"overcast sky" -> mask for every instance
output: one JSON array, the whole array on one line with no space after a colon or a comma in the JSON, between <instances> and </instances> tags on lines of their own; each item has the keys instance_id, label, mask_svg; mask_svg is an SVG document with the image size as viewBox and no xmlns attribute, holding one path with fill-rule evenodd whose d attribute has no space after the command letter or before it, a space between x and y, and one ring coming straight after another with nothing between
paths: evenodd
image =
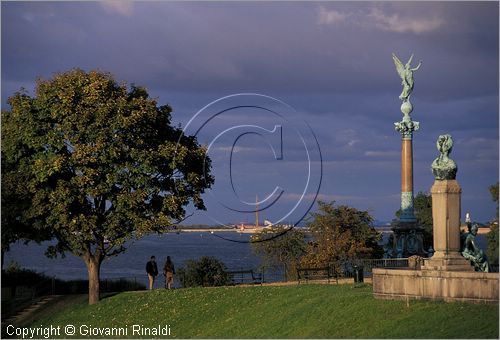
<instances>
[{"instance_id":1,"label":"overcast sky","mask_svg":"<svg viewBox=\"0 0 500 340\"><path fill-rule=\"evenodd\" d=\"M54 73L77 67L87 70L98 69L111 72L118 80L145 86L160 104L169 103L174 109L173 120L194 134L200 126L199 141L212 146L210 150L216 182L212 190L205 195L208 212L195 214L185 223L200 223L254 221L254 214L234 211L242 207L240 200L250 202L268 197L278 186L275 205L261 212L261 219L293 221L302 216L314 198L321 179L318 198L370 211L377 220L391 220L400 203L400 159L401 137L392 123L401 120L400 103L401 82L390 55L394 51L405 63L413 52L415 66L421 59L424 63L415 74L415 87L411 99L414 106L413 119L420 122L420 130L414 134L414 190L428 192L434 181L429 165L439 155L434 142L441 133L452 134L455 144L450 156L458 165L458 180L462 188L462 216L469 210L474 220L489 221L495 216L495 207L487 188L498 181L499 143L499 35L498 2L237 2L108 2L1 2L2 62L2 109L8 96L23 86L32 92L36 77L49 78ZM204 110L188 124L194 115L208 104L222 97L243 92L257 93L276 98L237 96L218 102ZM203 125L207 118L232 105L260 106L264 108L233 109ZM217 139L217 135L237 125L256 126L245 134L227 133ZM271 131L280 125L282 135ZM315 143L316 139L321 151L321 159ZM305 199L293 210L301 196Z\"/></svg>"}]
</instances>

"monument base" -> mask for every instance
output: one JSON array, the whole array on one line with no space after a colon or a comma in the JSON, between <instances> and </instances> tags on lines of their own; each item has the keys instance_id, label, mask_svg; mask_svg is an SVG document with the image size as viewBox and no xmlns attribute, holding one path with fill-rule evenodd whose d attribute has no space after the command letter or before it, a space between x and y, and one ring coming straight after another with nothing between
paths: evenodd
<instances>
[{"instance_id":1,"label":"monument base","mask_svg":"<svg viewBox=\"0 0 500 340\"><path fill-rule=\"evenodd\" d=\"M432 258L426 259L424 264L421 269L424 270L430 270L453 271L474 271L474 267L469 264L471 263L458 253L446 255L443 255L437 252Z\"/></svg>"},{"instance_id":2,"label":"monument base","mask_svg":"<svg viewBox=\"0 0 500 340\"><path fill-rule=\"evenodd\" d=\"M384 299L423 299L451 301L473 302L482 303L499 303L499 274L468 271L424 270L373 268L373 293L375 298ZM429 268L426 263L425 267Z\"/></svg>"},{"instance_id":3,"label":"monument base","mask_svg":"<svg viewBox=\"0 0 500 340\"><path fill-rule=\"evenodd\" d=\"M394 237L393 241L391 258L406 258L415 255L427 257L428 255L423 246L423 231L424 229L415 222L407 222L401 221L392 229Z\"/></svg>"}]
</instances>

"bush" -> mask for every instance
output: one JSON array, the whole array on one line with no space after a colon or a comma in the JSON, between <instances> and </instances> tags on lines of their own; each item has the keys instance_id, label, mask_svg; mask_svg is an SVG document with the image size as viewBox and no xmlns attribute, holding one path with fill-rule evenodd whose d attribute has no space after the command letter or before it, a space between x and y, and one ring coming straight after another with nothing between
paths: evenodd
<instances>
[{"instance_id":1,"label":"bush","mask_svg":"<svg viewBox=\"0 0 500 340\"><path fill-rule=\"evenodd\" d=\"M487 256L490 265L498 266L499 262L499 227L498 223L493 223L491 226L491 231L486 235L488 244L487 249Z\"/></svg>"},{"instance_id":2,"label":"bush","mask_svg":"<svg viewBox=\"0 0 500 340\"><path fill-rule=\"evenodd\" d=\"M2 287L15 286L24 286L31 287L37 285L41 282L51 280L51 278L42 273L39 273L29 269L21 268L18 263L14 262L9 264L6 270L2 272L2 278L1 283Z\"/></svg>"},{"instance_id":3,"label":"bush","mask_svg":"<svg viewBox=\"0 0 500 340\"><path fill-rule=\"evenodd\" d=\"M20 292L19 287L27 287L29 288L36 287L38 291L43 290L43 293L49 293L52 289L52 283L54 286L54 293L59 294L83 294L88 293L88 280L71 280L67 281L59 279L54 279L44 274L29 269L21 268L16 262L12 262L5 271L2 271L2 278L1 283L2 287L13 287L12 295L14 296ZM119 278L115 279L100 279L101 292L116 292L140 290L146 290L146 285L127 278ZM33 294L30 290L29 294Z\"/></svg>"},{"instance_id":4,"label":"bush","mask_svg":"<svg viewBox=\"0 0 500 340\"><path fill-rule=\"evenodd\" d=\"M185 267L179 269L178 272L181 283L183 287L208 286L221 286L229 284L229 277L226 271L226 267L223 262L213 257L204 256L197 260L188 260Z\"/></svg>"}]
</instances>

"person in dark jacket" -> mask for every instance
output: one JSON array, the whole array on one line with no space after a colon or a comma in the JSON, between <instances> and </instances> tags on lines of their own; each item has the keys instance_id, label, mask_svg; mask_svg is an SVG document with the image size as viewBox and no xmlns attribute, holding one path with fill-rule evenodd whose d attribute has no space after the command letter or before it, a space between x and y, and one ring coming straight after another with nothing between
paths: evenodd
<instances>
[{"instance_id":1,"label":"person in dark jacket","mask_svg":"<svg viewBox=\"0 0 500 340\"><path fill-rule=\"evenodd\" d=\"M173 262L171 260L170 256L167 256L167 258L166 262L164 266L165 284L165 288L167 289L171 289L173 284L173 275L175 274L175 270Z\"/></svg>"},{"instance_id":2,"label":"person in dark jacket","mask_svg":"<svg viewBox=\"0 0 500 340\"><path fill-rule=\"evenodd\" d=\"M153 288L154 283L155 279L158 274L158 270L157 265L155 260L155 256L151 256L150 261L147 262L146 267L146 271L148 276L149 284L149 289L152 290Z\"/></svg>"}]
</instances>

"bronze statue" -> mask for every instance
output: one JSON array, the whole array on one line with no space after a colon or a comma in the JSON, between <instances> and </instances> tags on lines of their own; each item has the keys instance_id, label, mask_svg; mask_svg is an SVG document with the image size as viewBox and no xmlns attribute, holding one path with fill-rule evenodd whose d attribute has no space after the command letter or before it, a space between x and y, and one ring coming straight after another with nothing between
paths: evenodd
<instances>
[{"instance_id":1,"label":"bronze statue","mask_svg":"<svg viewBox=\"0 0 500 340\"><path fill-rule=\"evenodd\" d=\"M470 232L468 234L465 239L464 248L462 252L463 257L471 262L474 266L476 271L488 272L490 271L489 264L483 251L476 243L476 237L478 230L478 225L473 223L470 228Z\"/></svg>"},{"instance_id":2,"label":"bronze statue","mask_svg":"<svg viewBox=\"0 0 500 340\"><path fill-rule=\"evenodd\" d=\"M413 57L413 53L407 63L404 65L398 57L393 53L392 54L393 60L396 67L398 73L402 80L403 89L401 95L398 97L404 102L408 101L414 86L413 72L418 70L423 62L420 61L416 68L411 68L411 64Z\"/></svg>"},{"instance_id":3,"label":"bronze statue","mask_svg":"<svg viewBox=\"0 0 500 340\"><path fill-rule=\"evenodd\" d=\"M437 140L436 145L440 153L439 157L434 160L431 166L433 175L434 175L436 180L455 180L457 171L457 166L455 162L449 158L449 154L451 153L453 145L453 141L451 135L446 134L444 135L440 135Z\"/></svg>"}]
</instances>

